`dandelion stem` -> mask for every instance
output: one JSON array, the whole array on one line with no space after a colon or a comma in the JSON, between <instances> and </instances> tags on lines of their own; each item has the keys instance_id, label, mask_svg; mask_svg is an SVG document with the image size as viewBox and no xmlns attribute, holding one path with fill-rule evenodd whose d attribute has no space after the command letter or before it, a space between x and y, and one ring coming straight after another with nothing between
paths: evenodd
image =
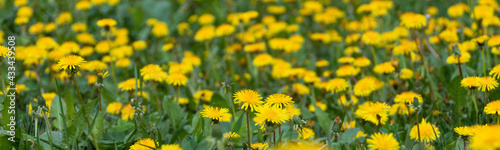
<instances>
[{"instance_id":1,"label":"dandelion stem","mask_svg":"<svg viewBox=\"0 0 500 150\"><path fill-rule=\"evenodd\" d=\"M246 119L247 129L248 147L249 149L253 149L251 147L251 135L250 131L251 131L249 119L249 110L247 110L246 113Z\"/></svg>"},{"instance_id":2,"label":"dandelion stem","mask_svg":"<svg viewBox=\"0 0 500 150\"><path fill-rule=\"evenodd\" d=\"M5 83L2 72L1 70L3 69L0 69L0 76L2 83L1 81L2 85L2 92L6 95L7 95L7 91L5 87Z\"/></svg>"},{"instance_id":3,"label":"dandelion stem","mask_svg":"<svg viewBox=\"0 0 500 150\"><path fill-rule=\"evenodd\" d=\"M500 125L500 114L497 114L497 125Z\"/></svg>"},{"instance_id":4,"label":"dandelion stem","mask_svg":"<svg viewBox=\"0 0 500 150\"><path fill-rule=\"evenodd\" d=\"M487 73L485 59L485 53L486 49L484 47L486 46L483 46L482 57L483 69L484 73L483 76L487 76Z\"/></svg>"},{"instance_id":5,"label":"dandelion stem","mask_svg":"<svg viewBox=\"0 0 500 150\"><path fill-rule=\"evenodd\" d=\"M460 58L458 58L458 63L457 64L459 71L459 73L462 79L464 78L462 71L461 65Z\"/></svg>"}]
</instances>

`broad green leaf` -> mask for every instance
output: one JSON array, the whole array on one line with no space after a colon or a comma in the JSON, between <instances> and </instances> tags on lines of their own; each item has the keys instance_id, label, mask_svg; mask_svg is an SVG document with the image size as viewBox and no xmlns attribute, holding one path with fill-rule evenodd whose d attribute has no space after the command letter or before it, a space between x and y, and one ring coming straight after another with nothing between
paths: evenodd
<instances>
[{"instance_id":1,"label":"broad green leaf","mask_svg":"<svg viewBox=\"0 0 500 150\"><path fill-rule=\"evenodd\" d=\"M352 143L356 141L356 137L357 133L361 130L358 128L352 128L347 130L341 135L340 140L339 142L342 143L348 144Z\"/></svg>"},{"instance_id":2,"label":"broad green leaf","mask_svg":"<svg viewBox=\"0 0 500 150\"><path fill-rule=\"evenodd\" d=\"M75 117L75 112L74 101L73 97L68 88L65 88L65 94L64 94L66 102L67 114L69 117L71 119Z\"/></svg>"},{"instance_id":3,"label":"broad green leaf","mask_svg":"<svg viewBox=\"0 0 500 150\"><path fill-rule=\"evenodd\" d=\"M332 120L330 119L328 114L322 110L317 106L314 103L315 110L314 114L315 113L318 120L320 126L323 130L326 133L324 134L329 134L330 125L332 122Z\"/></svg>"},{"instance_id":4,"label":"broad green leaf","mask_svg":"<svg viewBox=\"0 0 500 150\"><path fill-rule=\"evenodd\" d=\"M69 136L71 141L75 141L83 132L86 129L87 123L84 117L83 111L84 110L80 109L73 120L73 121L70 127L69 126L69 131L70 135L67 136ZM87 113L89 113L91 112L96 105L98 100L99 99L94 99L94 100L88 103L84 106ZM87 114L89 115L91 114Z\"/></svg>"},{"instance_id":5,"label":"broad green leaf","mask_svg":"<svg viewBox=\"0 0 500 150\"><path fill-rule=\"evenodd\" d=\"M164 100L163 106L166 112L169 116L174 125L178 125L180 121L182 116L183 116L183 111L179 105L179 104L174 101L170 99L168 99L165 95L163 102Z\"/></svg>"},{"instance_id":6,"label":"broad green leaf","mask_svg":"<svg viewBox=\"0 0 500 150\"><path fill-rule=\"evenodd\" d=\"M456 103L458 108L462 108L462 107L466 106L466 99L467 89L463 88L460 83L462 78L459 76L458 76L451 80L447 87L448 93L451 99Z\"/></svg>"},{"instance_id":7,"label":"broad green leaf","mask_svg":"<svg viewBox=\"0 0 500 150\"><path fill-rule=\"evenodd\" d=\"M230 104L226 103L229 102L222 96L218 93L214 93L211 100L211 106L215 107L228 108Z\"/></svg>"}]
</instances>

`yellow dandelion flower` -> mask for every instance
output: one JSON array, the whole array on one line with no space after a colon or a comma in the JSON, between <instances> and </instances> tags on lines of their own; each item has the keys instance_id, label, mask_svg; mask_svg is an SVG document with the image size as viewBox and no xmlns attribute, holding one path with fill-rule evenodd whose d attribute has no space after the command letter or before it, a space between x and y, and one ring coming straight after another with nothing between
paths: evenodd
<instances>
[{"instance_id":1,"label":"yellow dandelion flower","mask_svg":"<svg viewBox=\"0 0 500 150\"><path fill-rule=\"evenodd\" d=\"M241 108L242 109L248 111L250 111L249 110L253 112L254 110L254 108L258 107L264 103L262 100L262 98L259 93L249 89L245 89L239 91L234 94L234 103L236 104L238 104L242 103Z\"/></svg>"},{"instance_id":2,"label":"yellow dandelion flower","mask_svg":"<svg viewBox=\"0 0 500 150\"><path fill-rule=\"evenodd\" d=\"M412 104L414 102L414 98L417 98L420 104L421 103L423 102L422 96L419 94L412 92L403 92L399 94L394 98L394 102L399 103Z\"/></svg>"},{"instance_id":3,"label":"yellow dandelion flower","mask_svg":"<svg viewBox=\"0 0 500 150\"><path fill-rule=\"evenodd\" d=\"M198 101L198 100L202 100L206 102L210 102L212 98L213 95L213 91L209 90L203 90L196 92L193 97L194 97L194 99Z\"/></svg>"},{"instance_id":4,"label":"yellow dandelion flower","mask_svg":"<svg viewBox=\"0 0 500 150\"><path fill-rule=\"evenodd\" d=\"M6 58L8 55L9 49L8 48L4 46L0 46L0 56Z\"/></svg>"},{"instance_id":5,"label":"yellow dandelion flower","mask_svg":"<svg viewBox=\"0 0 500 150\"><path fill-rule=\"evenodd\" d=\"M167 77L167 73L163 71L159 65L151 64L149 64L140 69L141 76L143 77L144 81L150 81L163 82Z\"/></svg>"},{"instance_id":6,"label":"yellow dandelion flower","mask_svg":"<svg viewBox=\"0 0 500 150\"><path fill-rule=\"evenodd\" d=\"M256 111L257 111L256 115L253 120L256 122L255 125L260 125L262 129L264 125L265 124L269 123L276 124L280 124L284 123L291 118L289 116L287 113L284 109L267 105L263 105L259 107L256 107Z\"/></svg>"},{"instance_id":7,"label":"yellow dandelion flower","mask_svg":"<svg viewBox=\"0 0 500 150\"><path fill-rule=\"evenodd\" d=\"M271 106L280 107L278 108L283 108L289 105L293 104L292 97L289 96L284 94L279 94L279 93L277 94L273 94L267 97L266 100L266 104Z\"/></svg>"},{"instance_id":8,"label":"yellow dandelion flower","mask_svg":"<svg viewBox=\"0 0 500 150\"><path fill-rule=\"evenodd\" d=\"M180 73L174 73L169 75L168 75L166 79L166 81L167 83L172 85L175 86L183 86L187 84L188 80L188 79L184 74Z\"/></svg>"},{"instance_id":9,"label":"yellow dandelion flower","mask_svg":"<svg viewBox=\"0 0 500 150\"><path fill-rule=\"evenodd\" d=\"M226 132L228 133L224 133L223 136L224 138L229 139L235 139L241 137L238 133L232 132Z\"/></svg>"},{"instance_id":10,"label":"yellow dandelion flower","mask_svg":"<svg viewBox=\"0 0 500 150\"><path fill-rule=\"evenodd\" d=\"M362 68L365 67L369 66L371 63L370 59L369 59L365 57L359 57L355 59L353 63L354 66Z\"/></svg>"},{"instance_id":11,"label":"yellow dandelion flower","mask_svg":"<svg viewBox=\"0 0 500 150\"><path fill-rule=\"evenodd\" d=\"M463 78L461 81L461 86L463 87L472 88L476 88L476 87L480 86L480 78L478 77L466 77L467 78Z\"/></svg>"},{"instance_id":12,"label":"yellow dandelion flower","mask_svg":"<svg viewBox=\"0 0 500 150\"><path fill-rule=\"evenodd\" d=\"M329 62L327 60L323 59L319 60L315 63L316 67L321 68L325 67L329 65Z\"/></svg>"},{"instance_id":13,"label":"yellow dandelion flower","mask_svg":"<svg viewBox=\"0 0 500 150\"><path fill-rule=\"evenodd\" d=\"M135 111L131 105L132 104L127 103L127 105L126 103L124 107L122 107L121 111L120 109L121 117L121 118L126 121L133 119L134 119L134 115Z\"/></svg>"},{"instance_id":14,"label":"yellow dandelion flower","mask_svg":"<svg viewBox=\"0 0 500 150\"><path fill-rule=\"evenodd\" d=\"M306 140L310 138L314 138L315 134L315 133L312 129L308 128L303 128L299 130L297 130L297 131L299 135L298 138L304 140Z\"/></svg>"},{"instance_id":15,"label":"yellow dandelion flower","mask_svg":"<svg viewBox=\"0 0 500 150\"><path fill-rule=\"evenodd\" d=\"M130 150L151 150L151 148L156 148L156 144L159 142L156 142L153 140L149 138L145 138L147 139L142 139L136 142L131 146L130 145Z\"/></svg>"},{"instance_id":16,"label":"yellow dandelion flower","mask_svg":"<svg viewBox=\"0 0 500 150\"><path fill-rule=\"evenodd\" d=\"M381 35L378 33L374 31L370 31L372 30L366 32L362 35L361 39L363 42L369 45L379 45L381 41Z\"/></svg>"},{"instance_id":17,"label":"yellow dandelion flower","mask_svg":"<svg viewBox=\"0 0 500 150\"><path fill-rule=\"evenodd\" d=\"M117 102L113 102L109 104L106 109L107 112L114 115L118 115L119 114L121 110L123 105L121 104L123 103Z\"/></svg>"},{"instance_id":18,"label":"yellow dandelion flower","mask_svg":"<svg viewBox=\"0 0 500 150\"><path fill-rule=\"evenodd\" d=\"M265 150L268 148L268 143L261 143L257 142L252 144L251 145L252 149Z\"/></svg>"},{"instance_id":19,"label":"yellow dandelion flower","mask_svg":"<svg viewBox=\"0 0 500 150\"><path fill-rule=\"evenodd\" d=\"M162 145L160 150L182 150L181 146L178 144L166 144Z\"/></svg>"},{"instance_id":20,"label":"yellow dandelion flower","mask_svg":"<svg viewBox=\"0 0 500 150\"><path fill-rule=\"evenodd\" d=\"M407 80L413 78L414 74L412 70L411 69L403 68L405 69L401 69L401 73L399 77L400 79Z\"/></svg>"},{"instance_id":21,"label":"yellow dandelion flower","mask_svg":"<svg viewBox=\"0 0 500 150\"><path fill-rule=\"evenodd\" d=\"M215 27L210 25L206 25L208 26L204 26L197 31L194 38L196 41L203 42L212 40L215 35Z\"/></svg>"},{"instance_id":22,"label":"yellow dandelion flower","mask_svg":"<svg viewBox=\"0 0 500 150\"><path fill-rule=\"evenodd\" d=\"M136 86L136 82L135 78L130 78L118 84L118 88L122 90L123 91L130 91L135 90Z\"/></svg>"},{"instance_id":23,"label":"yellow dandelion flower","mask_svg":"<svg viewBox=\"0 0 500 150\"><path fill-rule=\"evenodd\" d=\"M376 65L373 70L375 72L379 74L389 74L394 72L395 71L395 67L393 66L391 62L384 62L384 63Z\"/></svg>"},{"instance_id":24,"label":"yellow dandelion flower","mask_svg":"<svg viewBox=\"0 0 500 150\"><path fill-rule=\"evenodd\" d=\"M333 93L338 93L343 91L349 88L349 84L345 79L341 78L335 78L331 80L326 84L326 90Z\"/></svg>"},{"instance_id":25,"label":"yellow dandelion flower","mask_svg":"<svg viewBox=\"0 0 500 150\"><path fill-rule=\"evenodd\" d=\"M205 107L205 109L201 112L202 116L203 117L210 118L210 119L218 121L222 121L229 122L231 118L231 114L229 113L229 109L227 108L223 108L215 107L207 106L209 107Z\"/></svg>"},{"instance_id":26,"label":"yellow dandelion flower","mask_svg":"<svg viewBox=\"0 0 500 150\"><path fill-rule=\"evenodd\" d=\"M474 133L472 128L467 126L458 126L460 127L456 127L455 126L454 131L457 133L462 136L470 136L474 134L472 133Z\"/></svg>"},{"instance_id":27,"label":"yellow dandelion flower","mask_svg":"<svg viewBox=\"0 0 500 150\"><path fill-rule=\"evenodd\" d=\"M70 55L60 59L57 66L60 70L68 70L72 71L77 70L81 67L82 64L86 62L82 57L75 55Z\"/></svg>"},{"instance_id":28,"label":"yellow dandelion flower","mask_svg":"<svg viewBox=\"0 0 500 150\"><path fill-rule=\"evenodd\" d=\"M410 115L407 113L409 113L413 114L411 113L415 112L415 109L411 108L408 107L407 104L403 103L396 103L392 105L389 111L390 116L391 115L395 115L396 113L400 115ZM410 109L409 111L407 110Z\"/></svg>"},{"instance_id":29,"label":"yellow dandelion flower","mask_svg":"<svg viewBox=\"0 0 500 150\"><path fill-rule=\"evenodd\" d=\"M356 116L363 119L364 120L369 121L375 124L376 125L380 124L378 123L384 124L387 122L388 118L388 112L390 107L387 104L379 102L370 102L368 101L358 107L358 108L355 112Z\"/></svg>"},{"instance_id":30,"label":"yellow dandelion flower","mask_svg":"<svg viewBox=\"0 0 500 150\"><path fill-rule=\"evenodd\" d=\"M116 26L117 22L113 19L107 18L102 19L97 21L97 25L100 27L102 27L108 30Z\"/></svg>"},{"instance_id":31,"label":"yellow dandelion flower","mask_svg":"<svg viewBox=\"0 0 500 150\"><path fill-rule=\"evenodd\" d=\"M484 111L486 114L499 115L500 115L500 100L498 100L490 102L485 106Z\"/></svg>"},{"instance_id":32,"label":"yellow dandelion flower","mask_svg":"<svg viewBox=\"0 0 500 150\"><path fill-rule=\"evenodd\" d=\"M489 75L495 78L496 79L500 79L500 65L495 65L497 66L493 67L489 73Z\"/></svg>"},{"instance_id":33,"label":"yellow dandelion flower","mask_svg":"<svg viewBox=\"0 0 500 150\"><path fill-rule=\"evenodd\" d=\"M479 78L478 87L479 87L478 90L485 92L486 90L486 92L494 90L497 86L498 88L499 83L495 80L495 78L488 76L484 77Z\"/></svg>"},{"instance_id":34,"label":"yellow dandelion flower","mask_svg":"<svg viewBox=\"0 0 500 150\"><path fill-rule=\"evenodd\" d=\"M426 142L432 142L438 138L440 137L440 132L438 128L434 125L429 123L424 119L423 118L421 122L418 126L418 130L417 127L417 125L414 125L411 130L410 133L410 135L411 139L418 140L420 139L421 141ZM420 137L419 135L420 132Z\"/></svg>"},{"instance_id":35,"label":"yellow dandelion flower","mask_svg":"<svg viewBox=\"0 0 500 150\"><path fill-rule=\"evenodd\" d=\"M254 58L253 63L253 65L257 67L261 67L272 64L273 60L273 57L270 55L266 53L262 53L258 55Z\"/></svg>"},{"instance_id":36,"label":"yellow dandelion flower","mask_svg":"<svg viewBox=\"0 0 500 150\"><path fill-rule=\"evenodd\" d=\"M407 14L405 16L405 14L401 16L401 25L410 29L419 29L426 25L427 23L427 17L426 19L425 15L419 14L409 13Z\"/></svg>"},{"instance_id":37,"label":"yellow dandelion flower","mask_svg":"<svg viewBox=\"0 0 500 150\"><path fill-rule=\"evenodd\" d=\"M355 97L356 96L363 96L361 97L367 96L372 92L376 90L377 87L375 83L376 83L375 80L376 79L370 78L365 77L360 80L354 85L354 89L353 89Z\"/></svg>"},{"instance_id":38,"label":"yellow dandelion flower","mask_svg":"<svg viewBox=\"0 0 500 150\"><path fill-rule=\"evenodd\" d=\"M300 95L302 95L309 94L310 92L310 91L309 87L306 86L302 84L298 83L294 83L292 86L294 92L295 92Z\"/></svg>"},{"instance_id":39,"label":"yellow dandelion flower","mask_svg":"<svg viewBox=\"0 0 500 150\"><path fill-rule=\"evenodd\" d=\"M347 65L343 65L336 70L336 73L338 77L347 77L354 76L358 75L361 71L361 69L353 66L351 65L345 64Z\"/></svg>"},{"instance_id":40,"label":"yellow dandelion flower","mask_svg":"<svg viewBox=\"0 0 500 150\"><path fill-rule=\"evenodd\" d=\"M367 139L368 147L375 150L397 150L400 148L399 144L395 138L394 137L392 133L388 134L378 132L378 133L373 134L370 138L371 139Z\"/></svg>"},{"instance_id":41,"label":"yellow dandelion flower","mask_svg":"<svg viewBox=\"0 0 500 150\"><path fill-rule=\"evenodd\" d=\"M500 149L500 137L495 133L500 133L500 126L496 125L489 125L491 126L486 126L480 129L477 129L476 133L471 138L470 148L473 150L493 150Z\"/></svg>"}]
</instances>

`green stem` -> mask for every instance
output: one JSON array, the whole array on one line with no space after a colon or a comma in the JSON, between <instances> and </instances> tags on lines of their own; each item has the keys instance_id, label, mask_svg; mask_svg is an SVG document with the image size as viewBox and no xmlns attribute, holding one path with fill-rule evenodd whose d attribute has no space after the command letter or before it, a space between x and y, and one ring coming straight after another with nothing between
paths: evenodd
<instances>
[{"instance_id":1,"label":"green stem","mask_svg":"<svg viewBox=\"0 0 500 150\"><path fill-rule=\"evenodd\" d=\"M378 60L376 54L374 46L371 46L371 52L373 56L374 60L374 65L377 65L378 64Z\"/></svg>"},{"instance_id":2,"label":"green stem","mask_svg":"<svg viewBox=\"0 0 500 150\"><path fill-rule=\"evenodd\" d=\"M479 113L477 103L475 99L474 93L472 93L472 99L471 100L473 101L474 107L476 113L476 117L480 116L479 115ZM478 120L480 120L479 117Z\"/></svg>"},{"instance_id":3,"label":"green stem","mask_svg":"<svg viewBox=\"0 0 500 150\"><path fill-rule=\"evenodd\" d=\"M486 46L483 46L482 57L483 69L484 73L483 76L487 76L486 66L485 59L485 53L486 49L484 47Z\"/></svg>"},{"instance_id":4,"label":"green stem","mask_svg":"<svg viewBox=\"0 0 500 150\"><path fill-rule=\"evenodd\" d=\"M249 119L249 115L250 111L248 110L246 111L246 115L247 121L246 119L247 128L247 132L248 142L247 140L248 144L248 148L251 149L252 149L251 146L251 138L252 140L251 135L251 129Z\"/></svg>"}]
</instances>

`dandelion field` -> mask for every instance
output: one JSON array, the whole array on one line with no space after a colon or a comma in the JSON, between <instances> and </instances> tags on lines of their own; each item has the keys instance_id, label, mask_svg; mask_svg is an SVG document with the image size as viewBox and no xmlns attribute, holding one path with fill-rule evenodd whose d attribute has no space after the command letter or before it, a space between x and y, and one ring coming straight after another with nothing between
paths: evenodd
<instances>
[{"instance_id":1,"label":"dandelion field","mask_svg":"<svg viewBox=\"0 0 500 150\"><path fill-rule=\"evenodd\" d=\"M500 7L496 0L442 0L402 1L380 0L110 0L43 1L30 0L0 0L0 76L2 81L0 101L0 149L98 149L164 150L251 149L258 150L273 149L346 149L414 150L453 149L492 150L500 149L500 71Z\"/></svg>"}]
</instances>

